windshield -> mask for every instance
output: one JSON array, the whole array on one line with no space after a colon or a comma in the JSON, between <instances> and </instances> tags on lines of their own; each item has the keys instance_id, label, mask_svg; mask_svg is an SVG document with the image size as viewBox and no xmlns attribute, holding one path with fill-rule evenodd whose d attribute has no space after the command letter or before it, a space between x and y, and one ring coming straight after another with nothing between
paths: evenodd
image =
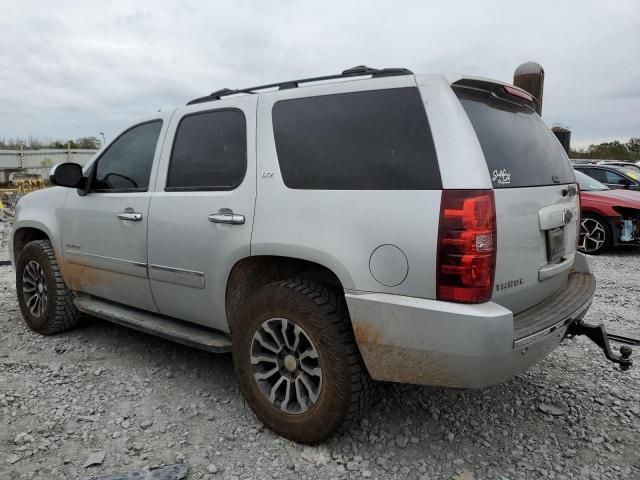
<instances>
[{"instance_id":1,"label":"windshield","mask_svg":"<svg viewBox=\"0 0 640 480\"><path fill-rule=\"evenodd\" d=\"M578 182L581 191L598 191L609 190L609 187L603 184L583 173L579 171L574 170L575 177Z\"/></svg>"}]
</instances>

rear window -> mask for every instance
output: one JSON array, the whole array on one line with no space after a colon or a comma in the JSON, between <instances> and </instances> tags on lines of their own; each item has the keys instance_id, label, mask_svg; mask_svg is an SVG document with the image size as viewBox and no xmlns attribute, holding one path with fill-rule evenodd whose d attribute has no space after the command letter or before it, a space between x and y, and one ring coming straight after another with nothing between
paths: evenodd
<instances>
[{"instance_id":1,"label":"rear window","mask_svg":"<svg viewBox=\"0 0 640 480\"><path fill-rule=\"evenodd\" d=\"M538 186L571 183L575 181L571 166L562 147L555 136L539 117L528 107L497 98L489 93L471 91L464 89L455 90L474 128L484 153L494 188L508 188Z\"/></svg>"},{"instance_id":2,"label":"rear window","mask_svg":"<svg viewBox=\"0 0 640 480\"><path fill-rule=\"evenodd\" d=\"M442 185L434 145L422 100L417 88L398 88L281 100L273 106L273 124L276 148L283 180L286 186L293 189L361 190L417 190L440 189Z\"/></svg>"}]
</instances>

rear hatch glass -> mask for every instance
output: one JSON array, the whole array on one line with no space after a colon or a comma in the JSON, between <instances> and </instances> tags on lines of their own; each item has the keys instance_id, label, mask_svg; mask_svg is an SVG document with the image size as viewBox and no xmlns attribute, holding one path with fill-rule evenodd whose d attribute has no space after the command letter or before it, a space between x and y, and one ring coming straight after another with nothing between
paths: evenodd
<instances>
[{"instance_id":1,"label":"rear hatch glass","mask_svg":"<svg viewBox=\"0 0 640 480\"><path fill-rule=\"evenodd\" d=\"M497 259L492 300L510 309L516 314L541 302L565 286L574 260L579 213L578 192L573 170L563 149L555 136L527 102L508 95L500 84L489 84L487 91L453 86L471 122L483 151L494 188L497 232ZM518 325L514 324L517 335Z\"/></svg>"},{"instance_id":2,"label":"rear hatch glass","mask_svg":"<svg viewBox=\"0 0 640 480\"><path fill-rule=\"evenodd\" d=\"M575 182L572 169L558 140L537 114L528 106L498 98L489 92L456 89L457 94L475 130L484 152L494 188L506 188L563 184Z\"/></svg>"}]
</instances>

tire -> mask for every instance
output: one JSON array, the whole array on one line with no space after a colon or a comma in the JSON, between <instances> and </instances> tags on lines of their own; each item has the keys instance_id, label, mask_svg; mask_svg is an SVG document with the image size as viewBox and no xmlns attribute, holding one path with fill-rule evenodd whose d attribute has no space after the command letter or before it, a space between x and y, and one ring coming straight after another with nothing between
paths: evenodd
<instances>
[{"instance_id":1,"label":"tire","mask_svg":"<svg viewBox=\"0 0 640 480\"><path fill-rule=\"evenodd\" d=\"M580 251L588 254L595 255L602 253L610 249L612 245L612 234L611 229L606 220L599 216L594 214L587 213L581 216L579 247Z\"/></svg>"},{"instance_id":2,"label":"tire","mask_svg":"<svg viewBox=\"0 0 640 480\"><path fill-rule=\"evenodd\" d=\"M16 265L16 286L19 305L24 319L27 324L32 330L45 335L53 334L68 330L76 326L81 317L81 313L77 310L73 302L74 295L67 287L64 281L57 262L53 248L48 240L36 240L27 244L19 255ZM34 299L36 293L38 298Z\"/></svg>"},{"instance_id":3,"label":"tire","mask_svg":"<svg viewBox=\"0 0 640 480\"><path fill-rule=\"evenodd\" d=\"M317 444L339 430L353 425L363 414L367 405L369 392L369 378L355 343L348 313L342 292L308 279L291 279L270 284L257 291L246 303L233 326L232 336L235 371L245 398L256 415L270 429L291 440L306 444ZM274 403L267 396L267 392L274 392ZM279 354L274 353L279 341L281 346ZM290 399L286 402L287 389L290 389ZM287 357L292 357L296 360L287 363ZM265 377L258 381L253 375ZM279 371L267 377L275 368ZM283 330L287 335L287 342L283 336ZM271 345L271 349L265 348L265 344ZM270 361L262 361L270 355ZM313 349L318 355L314 359ZM296 364L295 371L289 370Z\"/></svg>"}]
</instances>

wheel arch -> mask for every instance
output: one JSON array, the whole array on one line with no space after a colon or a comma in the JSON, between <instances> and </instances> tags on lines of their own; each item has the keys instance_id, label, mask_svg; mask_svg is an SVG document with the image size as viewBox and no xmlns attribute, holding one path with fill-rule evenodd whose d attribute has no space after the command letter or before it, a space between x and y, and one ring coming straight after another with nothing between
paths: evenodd
<instances>
[{"instance_id":1,"label":"wheel arch","mask_svg":"<svg viewBox=\"0 0 640 480\"><path fill-rule=\"evenodd\" d=\"M36 240L46 240L50 241L58 258L60 253L56 247L56 242L53 241L52 234L46 226L38 222L21 222L14 230L11 236L10 253L14 266L17 261L19 254L29 242Z\"/></svg>"},{"instance_id":2,"label":"wheel arch","mask_svg":"<svg viewBox=\"0 0 640 480\"><path fill-rule=\"evenodd\" d=\"M336 274L329 268L316 262L300 258L270 255L259 255L244 258L235 263L228 276L225 297L227 320L230 331L233 332L233 326L240 308L252 292L264 285L280 280L298 276L324 283L336 287L339 291L344 292L343 283Z\"/></svg>"}]
</instances>

